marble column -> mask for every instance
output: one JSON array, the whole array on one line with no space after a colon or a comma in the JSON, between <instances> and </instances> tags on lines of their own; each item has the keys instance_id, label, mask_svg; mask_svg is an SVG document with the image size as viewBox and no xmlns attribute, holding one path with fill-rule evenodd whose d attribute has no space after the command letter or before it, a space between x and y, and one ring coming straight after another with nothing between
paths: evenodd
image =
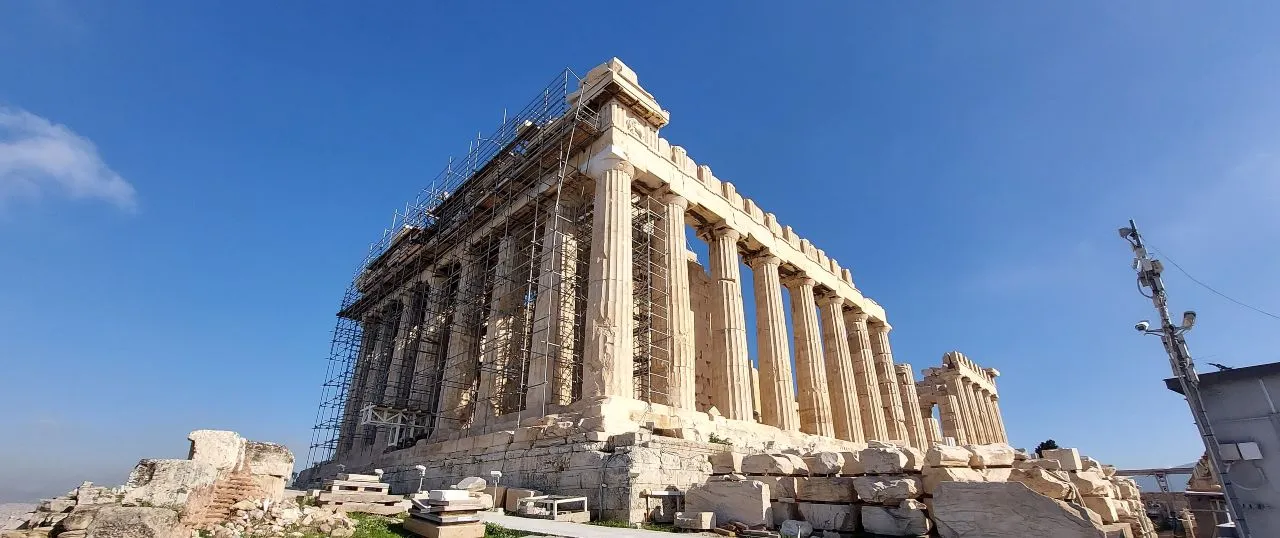
<instances>
[{"instance_id":1,"label":"marble column","mask_svg":"<svg viewBox=\"0 0 1280 538\"><path fill-rule=\"evenodd\" d=\"M753 271L756 308L757 340L761 401L760 413L762 422L786 431L795 431L799 429L799 418L795 410L795 396L785 315L778 269L780 264L779 258L768 253L748 259Z\"/></svg>"},{"instance_id":2,"label":"marble column","mask_svg":"<svg viewBox=\"0 0 1280 538\"><path fill-rule=\"evenodd\" d=\"M969 379L963 376L962 380L963 388L963 399L970 412L971 425L971 429L974 433L975 442L983 444L989 443L989 436L983 418L981 410L978 404L975 390L977 386Z\"/></svg>"},{"instance_id":3,"label":"marble column","mask_svg":"<svg viewBox=\"0 0 1280 538\"><path fill-rule=\"evenodd\" d=\"M572 401L573 365L575 352L574 323L576 308L576 294L578 241L576 237L572 217L567 215L568 207L561 207L559 217L544 225L537 291L534 302L532 341L526 385L525 408L538 416L548 414L548 405L568 405Z\"/></svg>"},{"instance_id":4,"label":"marble column","mask_svg":"<svg viewBox=\"0 0 1280 538\"><path fill-rule=\"evenodd\" d=\"M831 406L827 389L828 381L822 362L822 354L814 294L814 280L804 276L786 281L789 292L794 330L796 374L798 387L798 410L801 432L829 437L834 435Z\"/></svg>"},{"instance_id":5,"label":"marble column","mask_svg":"<svg viewBox=\"0 0 1280 538\"><path fill-rule=\"evenodd\" d=\"M473 423L480 424L490 418L503 413L502 402L504 393L512 333L514 297L517 288L514 284L515 260L518 249L515 238L509 235L505 235L498 239L489 303L489 311L485 333L481 341L479 380Z\"/></svg>"},{"instance_id":6,"label":"marble column","mask_svg":"<svg viewBox=\"0 0 1280 538\"><path fill-rule=\"evenodd\" d=\"M437 432L452 431L467 426L473 410L473 393L478 367L478 332L479 302L483 300L483 268L468 256L460 265L459 284L455 294L453 316L450 321L449 336L445 356L445 363L441 385L441 396L437 406Z\"/></svg>"},{"instance_id":7,"label":"marble column","mask_svg":"<svg viewBox=\"0 0 1280 538\"><path fill-rule=\"evenodd\" d=\"M848 346L848 334L844 323L843 299L836 295L825 295L818 301L822 328L822 335L825 364L828 382L834 433L837 438L857 442L866 442L859 407L858 389Z\"/></svg>"},{"instance_id":8,"label":"marble column","mask_svg":"<svg viewBox=\"0 0 1280 538\"><path fill-rule=\"evenodd\" d=\"M751 367L748 353L737 242L741 235L730 227L718 226L705 232L709 246L709 263L713 289L713 301L711 311L711 327L716 349L721 353L712 358L712 370L711 387L713 403L727 419L754 421L752 402Z\"/></svg>"},{"instance_id":9,"label":"marble column","mask_svg":"<svg viewBox=\"0 0 1280 538\"><path fill-rule=\"evenodd\" d=\"M858 394L860 411L865 438L871 440L890 440L887 433L884 409L867 320L867 314L859 311L852 311L846 317L852 360L856 382L859 388Z\"/></svg>"},{"instance_id":10,"label":"marble column","mask_svg":"<svg viewBox=\"0 0 1280 538\"><path fill-rule=\"evenodd\" d=\"M692 410L696 410L695 343L694 314L691 305L691 294L688 267L688 252L685 217L688 206L687 199L673 193L666 193L662 198L665 208L663 220L665 243L663 252L667 273L667 306L671 335L671 374L668 384L668 402L671 406Z\"/></svg>"},{"instance_id":11,"label":"marble column","mask_svg":"<svg viewBox=\"0 0 1280 538\"><path fill-rule=\"evenodd\" d=\"M985 389L980 389L978 394L980 405L983 411L983 414L990 438L989 442L994 443L1002 443L1006 442L998 426L991 400L991 393Z\"/></svg>"},{"instance_id":12,"label":"marble column","mask_svg":"<svg viewBox=\"0 0 1280 538\"><path fill-rule=\"evenodd\" d=\"M914 447L924 450L929 449L929 441L926 436L924 420L920 412L920 404L912 369L910 364L896 364L894 367L903 404L909 444Z\"/></svg>"},{"instance_id":13,"label":"marble column","mask_svg":"<svg viewBox=\"0 0 1280 538\"><path fill-rule=\"evenodd\" d=\"M444 315L449 292L446 277L432 271L427 278L427 301L425 315L417 335L418 349L413 361L414 369L410 400L422 409L429 409L425 406L439 390L437 381L434 374L438 367L439 352L444 343L439 341L441 331L447 320Z\"/></svg>"},{"instance_id":14,"label":"marble column","mask_svg":"<svg viewBox=\"0 0 1280 538\"><path fill-rule=\"evenodd\" d=\"M583 369L582 396L585 401L609 397L635 398L633 377L634 331L633 308L632 183L634 168L617 149L611 147L591 158L587 174L595 178L592 238L589 262Z\"/></svg>"},{"instance_id":15,"label":"marble column","mask_svg":"<svg viewBox=\"0 0 1280 538\"><path fill-rule=\"evenodd\" d=\"M905 413L897 383L897 379L893 369L893 359L888 336L891 326L883 321L878 321L869 325L871 336L871 346L874 353L877 374L884 411L888 440L896 440L907 441L907 436L905 421Z\"/></svg>"},{"instance_id":16,"label":"marble column","mask_svg":"<svg viewBox=\"0 0 1280 538\"><path fill-rule=\"evenodd\" d=\"M952 374L944 379L947 406L951 408L951 414L956 420L954 431L954 436L958 444L979 443L976 430L972 429L973 420L970 409L964 396L965 386L959 374ZM947 416L944 412L943 419L945 424Z\"/></svg>"},{"instance_id":17,"label":"marble column","mask_svg":"<svg viewBox=\"0 0 1280 538\"><path fill-rule=\"evenodd\" d=\"M1003 421L1002 413L999 406L999 397L996 393L991 396L991 405L993 413L993 417L995 421L998 432L1002 442L1007 444L1009 441L1007 430Z\"/></svg>"},{"instance_id":18,"label":"marble column","mask_svg":"<svg viewBox=\"0 0 1280 538\"><path fill-rule=\"evenodd\" d=\"M940 425L937 419L931 413L927 416L922 415L922 419L924 423L926 438L927 448L943 442Z\"/></svg>"}]
</instances>

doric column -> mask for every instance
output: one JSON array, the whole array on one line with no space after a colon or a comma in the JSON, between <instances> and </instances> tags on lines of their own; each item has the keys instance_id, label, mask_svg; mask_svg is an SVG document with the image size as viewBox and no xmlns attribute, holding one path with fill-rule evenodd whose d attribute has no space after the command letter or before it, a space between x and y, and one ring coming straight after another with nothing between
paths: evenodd
<instances>
[{"instance_id":1,"label":"doric column","mask_svg":"<svg viewBox=\"0 0 1280 538\"><path fill-rule=\"evenodd\" d=\"M854 374L859 388L858 392L860 411L865 438L871 440L890 440L886 428L885 415L867 321L868 315L860 311L851 311L846 317Z\"/></svg>"},{"instance_id":2,"label":"doric column","mask_svg":"<svg viewBox=\"0 0 1280 538\"><path fill-rule=\"evenodd\" d=\"M592 158L588 164L588 174L596 179L588 280L582 390L583 399L614 397L635 398L633 377L634 331L633 308L632 181L634 169L619 148L611 146Z\"/></svg>"},{"instance_id":3,"label":"doric column","mask_svg":"<svg viewBox=\"0 0 1280 538\"><path fill-rule=\"evenodd\" d=\"M662 198L665 210L662 222L665 229L664 259L667 272L667 305L671 337L671 376L668 383L669 405L683 409L696 410L695 349L695 334L688 267L685 215L689 204L686 199L673 193L666 193Z\"/></svg>"},{"instance_id":4,"label":"doric column","mask_svg":"<svg viewBox=\"0 0 1280 538\"><path fill-rule=\"evenodd\" d=\"M778 269L781 261L776 256L765 254L748 259L753 271L756 308L757 340L761 401L760 415L763 423L788 431L799 431L799 418L795 410L795 397L786 324Z\"/></svg>"},{"instance_id":5,"label":"doric column","mask_svg":"<svg viewBox=\"0 0 1280 538\"><path fill-rule=\"evenodd\" d=\"M897 378L893 368L893 358L888 336L891 326L882 320L870 324L871 344L875 360L886 425L886 433L890 440L896 440L907 441L907 436L904 411L899 390L897 386Z\"/></svg>"},{"instance_id":6,"label":"doric column","mask_svg":"<svg viewBox=\"0 0 1280 538\"><path fill-rule=\"evenodd\" d=\"M439 390L438 384L439 380L435 378L441 348L444 343L439 341L443 325L448 321L444 316L448 292L447 278L432 271L427 277L426 284L425 312L418 332L415 336L417 343L417 349L413 360L414 368L412 385L409 399L423 409L435 409L426 405Z\"/></svg>"},{"instance_id":7,"label":"doric column","mask_svg":"<svg viewBox=\"0 0 1280 538\"><path fill-rule=\"evenodd\" d=\"M751 367L747 347L745 319L737 245L740 234L731 228L720 226L703 231L709 245L709 261L713 290L713 302L711 312L711 327L716 348L720 353L712 359L712 402L727 419L754 421L752 402Z\"/></svg>"},{"instance_id":8,"label":"doric column","mask_svg":"<svg viewBox=\"0 0 1280 538\"><path fill-rule=\"evenodd\" d=\"M845 326L843 308L843 299L837 295L830 294L822 297L819 303L825 364L831 404L834 433L837 438L864 443L865 439L859 407L858 389L848 346L848 334Z\"/></svg>"},{"instance_id":9,"label":"doric column","mask_svg":"<svg viewBox=\"0 0 1280 538\"><path fill-rule=\"evenodd\" d=\"M976 393L976 386L972 381L966 377L962 377L963 391L963 397L966 407L970 410L970 415L974 440L970 442L985 444L990 442L989 437L982 412L978 405Z\"/></svg>"},{"instance_id":10,"label":"doric column","mask_svg":"<svg viewBox=\"0 0 1280 538\"><path fill-rule=\"evenodd\" d=\"M992 393L990 402L993 413L992 415L996 424L996 426L1001 442L1008 444L1009 442L1007 430L1003 421L1002 413L999 406L999 396Z\"/></svg>"},{"instance_id":11,"label":"doric column","mask_svg":"<svg viewBox=\"0 0 1280 538\"><path fill-rule=\"evenodd\" d=\"M946 405L943 410L944 429L949 414L955 418L954 434L957 444L979 443L972 427L973 421L971 417L971 412L964 397L965 387L959 374L948 374L944 381Z\"/></svg>"},{"instance_id":12,"label":"doric column","mask_svg":"<svg viewBox=\"0 0 1280 538\"><path fill-rule=\"evenodd\" d=\"M926 435L924 422L920 411L920 404L913 373L910 364L895 364L894 368L904 408L908 440L912 446L926 451L929 447L929 442Z\"/></svg>"},{"instance_id":13,"label":"doric column","mask_svg":"<svg viewBox=\"0 0 1280 538\"><path fill-rule=\"evenodd\" d=\"M938 420L931 413L926 416L922 414L922 419L924 424L926 437L927 446L921 449L926 449L935 445L943 442Z\"/></svg>"},{"instance_id":14,"label":"doric column","mask_svg":"<svg viewBox=\"0 0 1280 538\"><path fill-rule=\"evenodd\" d=\"M479 351L477 343L479 306L478 301L483 300L483 268L473 261L470 256L464 256L464 260L460 262L459 284L455 294L453 316L450 322L448 342L445 354L445 363L441 384L441 396L437 406L437 431L449 431L465 427L471 417Z\"/></svg>"},{"instance_id":15,"label":"doric column","mask_svg":"<svg viewBox=\"0 0 1280 538\"><path fill-rule=\"evenodd\" d=\"M552 219L544 225L538 284L533 313L533 324L525 407L539 416L546 415L548 405L567 405L572 402L573 364L575 351L574 324L576 309L577 254L579 246L572 218L565 215L570 209L562 205L559 218Z\"/></svg>"},{"instance_id":16,"label":"doric column","mask_svg":"<svg viewBox=\"0 0 1280 538\"><path fill-rule=\"evenodd\" d=\"M997 431L990 406L989 398L989 394L986 390L975 384L975 398L981 414L987 443L997 443L1002 442Z\"/></svg>"},{"instance_id":17,"label":"doric column","mask_svg":"<svg viewBox=\"0 0 1280 538\"><path fill-rule=\"evenodd\" d=\"M828 381L822 362L822 354L814 294L814 279L802 276L785 282L789 290L794 330L796 373L798 388L798 409L801 432L829 437L834 435L831 406L827 388Z\"/></svg>"},{"instance_id":18,"label":"doric column","mask_svg":"<svg viewBox=\"0 0 1280 538\"><path fill-rule=\"evenodd\" d=\"M473 423L480 424L489 418L503 413L502 404L511 339L515 289L513 282L517 249L513 236L505 235L498 239L491 291L489 298L489 312L485 333L481 342L479 381Z\"/></svg>"}]
</instances>

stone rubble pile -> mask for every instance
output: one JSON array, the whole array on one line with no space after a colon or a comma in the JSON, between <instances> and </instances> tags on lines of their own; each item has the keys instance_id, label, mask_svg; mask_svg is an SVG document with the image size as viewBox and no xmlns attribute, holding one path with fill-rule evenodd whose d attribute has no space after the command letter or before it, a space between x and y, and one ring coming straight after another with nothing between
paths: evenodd
<instances>
[{"instance_id":1,"label":"stone rubble pile","mask_svg":"<svg viewBox=\"0 0 1280 538\"><path fill-rule=\"evenodd\" d=\"M293 469L294 457L284 446L272 443L248 441L231 431L197 430L188 435L191 443L188 460L144 459L137 464L124 485L116 488L97 487L87 482L64 496L42 501L37 510L17 530L0 532L0 538L185 538L202 529L211 529L240 515L234 507L265 500L275 502L283 498L285 484Z\"/></svg>"},{"instance_id":2,"label":"stone rubble pile","mask_svg":"<svg viewBox=\"0 0 1280 538\"><path fill-rule=\"evenodd\" d=\"M303 536L319 534L336 538L347 538L354 534L355 522L342 512L329 508L313 506L300 506L292 499L276 502L266 499L259 501L243 500L233 505L233 516L227 521L202 529L216 538L238 538L246 536L259 537L299 538ZM201 537L200 531L195 531L193 538Z\"/></svg>"},{"instance_id":3,"label":"stone rubble pile","mask_svg":"<svg viewBox=\"0 0 1280 538\"><path fill-rule=\"evenodd\" d=\"M925 451L872 440L863 450L843 452L819 452L802 456L794 454L742 454L723 452L709 457L715 475L707 483L690 487L685 493L685 510L674 515L677 528L754 535L766 528L778 529L783 537L802 538L820 532L828 538L860 532L884 536L927 536L934 532L944 538L979 536L991 538L1042 536L1054 538L1095 537L1155 538L1155 532L1143 509L1137 486L1132 479L1116 476L1114 468L1080 456L1074 448L1046 452L1044 459L1033 459L1005 444L952 446L939 444Z\"/></svg>"}]
</instances>

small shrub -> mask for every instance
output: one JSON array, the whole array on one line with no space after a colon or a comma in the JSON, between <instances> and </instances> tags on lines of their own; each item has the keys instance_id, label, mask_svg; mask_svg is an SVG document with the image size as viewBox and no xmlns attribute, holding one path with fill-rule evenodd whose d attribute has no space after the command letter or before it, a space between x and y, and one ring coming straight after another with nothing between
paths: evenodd
<instances>
[{"instance_id":1,"label":"small shrub","mask_svg":"<svg viewBox=\"0 0 1280 538\"><path fill-rule=\"evenodd\" d=\"M710 433L708 438L708 442L732 446L733 443L728 439L720 437L714 433Z\"/></svg>"}]
</instances>

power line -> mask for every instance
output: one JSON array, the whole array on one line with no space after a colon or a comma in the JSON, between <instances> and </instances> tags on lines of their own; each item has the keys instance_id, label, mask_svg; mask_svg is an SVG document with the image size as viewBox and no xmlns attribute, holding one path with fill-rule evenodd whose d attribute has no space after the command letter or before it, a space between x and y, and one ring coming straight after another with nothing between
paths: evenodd
<instances>
[{"instance_id":1,"label":"power line","mask_svg":"<svg viewBox=\"0 0 1280 538\"><path fill-rule=\"evenodd\" d=\"M1231 302L1259 313L1275 319L1280 320L1280 316L1245 303L1229 296L1223 293L1194 277L1167 254L1152 246L1151 250L1161 255L1190 280L1213 293Z\"/></svg>"}]
</instances>

